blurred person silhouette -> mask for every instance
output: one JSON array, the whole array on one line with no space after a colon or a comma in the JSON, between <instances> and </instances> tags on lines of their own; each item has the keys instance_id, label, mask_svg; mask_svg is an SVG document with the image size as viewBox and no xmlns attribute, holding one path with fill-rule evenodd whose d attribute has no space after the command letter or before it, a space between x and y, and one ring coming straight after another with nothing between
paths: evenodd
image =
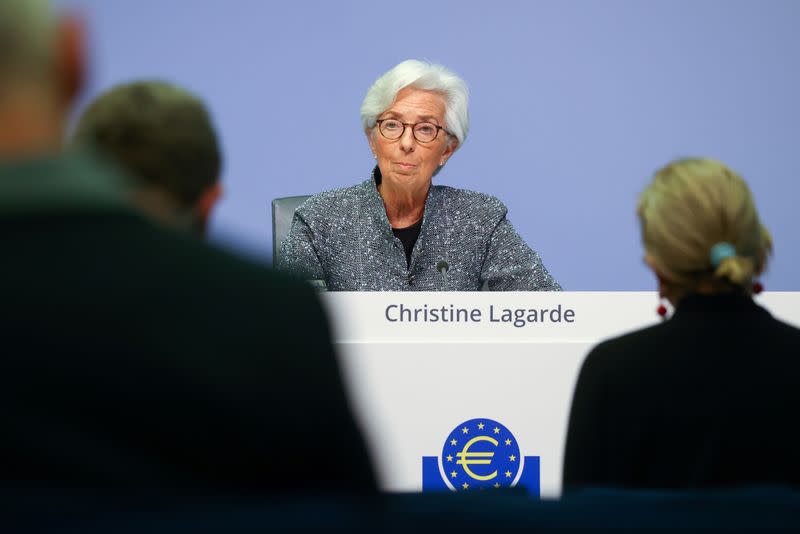
<instances>
[{"instance_id":1,"label":"blurred person silhouette","mask_svg":"<svg viewBox=\"0 0 800 534\"><path fill-rule=\"evenodd\" d=\"M800 406L800 330L775 319L751 297L761 289L756 279L765 269L773 243L761 221L746 181L722 163L709 159L678 160L659 170L639 201L638 210L646 263L657 277L660 295L675 307L674 315L660 324L600 343L588 355L579 374L569 420L563 476L565 490L588 486L615 486L629 488L709 488L748 485L800 485L800 439L794 428L793 415ZM657 313L667 314L662 304Z\"/></svg>"},{"instance_id":2,"label":"blurred person silhouette","mask_svg":"<svg viewBox=\"0 0 800 534\"><path fill-rule=\"evenodd\" d=\"M376 485L365 447L349 409L330 339L326 319L312 288L210 246L184 233L156 225L131 207L131 186L122 174L85 151L61 151L68 108L80 89L84 68L82 25L69 18L56 18L48 0L0 0L0 238L4 251L0 272L2 359L0 363L0 485L7 490L100 491L106 496L132 492L254 495L305 492L371 492Z\"/></svg>"},{"instance_id":3,"label":"blurred person silhouette","mask_svg":"<svg viewBox=\"0 0 800 534\"><path fill-rule=\"evenodd\" d=\"M221 155L216 133L206 106L199 98L181 87L166 82L143 80L117 85L100 95L89 104L79 119L73 137L73 144L91 146L117 161L139 181L134 197L140 207L158 219L174 227L204 233L210 213L222 194L222 187L220 183Z\"/></svg>"}]
</instances>

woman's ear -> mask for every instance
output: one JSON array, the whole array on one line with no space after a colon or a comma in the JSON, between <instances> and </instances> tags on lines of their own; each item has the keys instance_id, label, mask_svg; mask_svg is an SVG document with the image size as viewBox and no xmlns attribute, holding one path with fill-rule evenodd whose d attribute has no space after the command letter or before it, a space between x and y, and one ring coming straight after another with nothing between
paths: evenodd
<instances>
[{"instance_id":1,"label":"woman's ear","mask_svg":"<svg viewBox=\"0 0 800 534\"><path fill-rule=\"evenodd\" d=\"M646 253L644 257L644 262L648 267L648 268L654 272L657 272L655 261L653 257L650 253Z\"/></svg>"},{"instance_id":2,"label":"woman's ear","mask_svg":"<svg viewBox=\"0 0 800 534\"><path fill-rule=\"evenodd\" d=\"M457 138L449 135L445 149L441 157L440 165L443 165L452 155L458 147L459 145Z\"/></svg>"},{"instance_id":3,"label":"woman's ear","mask_svg":"<svg viewBox=\"0 0 800 534\"><path fill-rule=\"evenodd\" d=\"M654 274L657 280L659 293L659 297L670 300L671 295L669 282L660 271L652 255L646 252L644 259L645 263Z\"/></svg>"},{"instance_id":4,"label":"woman's ear","mask_svg":"<svg viewBox=\"0 0 800 534\"><path fill-rule=\"evenodd\" d=\"M375 145L374 140L372 135L373 129L366 129L365 132L370 148L371 152L372 152L373 156L377 157L377 154Z\"/></svg>"}]
</instances>

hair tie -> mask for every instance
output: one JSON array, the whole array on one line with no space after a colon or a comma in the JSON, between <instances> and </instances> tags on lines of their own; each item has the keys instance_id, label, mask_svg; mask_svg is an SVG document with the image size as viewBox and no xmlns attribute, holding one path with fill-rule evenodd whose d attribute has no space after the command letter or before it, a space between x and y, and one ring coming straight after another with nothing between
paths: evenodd
<instances>
[{"instance_id":1,"label":"hair tie","mask_svg":"<svg viewBox=\"0 0 800 534\"><path fill-rule=\"evenodd\" d=\"M710 254L711 265L716 269L724 259L736 256L736 251L734 246L728 242L719 242L711 247Z\"/></svg>"}]
</instances>

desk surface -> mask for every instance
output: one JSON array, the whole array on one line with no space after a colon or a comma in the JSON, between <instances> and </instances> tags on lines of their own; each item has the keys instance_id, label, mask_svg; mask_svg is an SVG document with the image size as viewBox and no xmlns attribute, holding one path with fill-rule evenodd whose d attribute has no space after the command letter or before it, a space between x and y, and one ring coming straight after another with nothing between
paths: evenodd
<instances>
[{"instance_id":1,"label":"desk surface","mask_svg":"<svg viewBox=\"0 0 800 534\"><path fill-rule=\"evenodd\" d=\"M422 456L437 456L441 459L444 442L452 430L465 421L482 417L499 422L512 432L523 455L540 457L541 495L554 497L560 495L563 448L572 393L580 366L590 347L603 339L656 323L657 294L651 292L476 293L327 293L322 296L334 329L334 336L353 405L368 441L384 489L392 491L420 491L422 487ZM780 319L800 326L800 293L764 293L755 299Z\"/></svg>"}]
</instances>

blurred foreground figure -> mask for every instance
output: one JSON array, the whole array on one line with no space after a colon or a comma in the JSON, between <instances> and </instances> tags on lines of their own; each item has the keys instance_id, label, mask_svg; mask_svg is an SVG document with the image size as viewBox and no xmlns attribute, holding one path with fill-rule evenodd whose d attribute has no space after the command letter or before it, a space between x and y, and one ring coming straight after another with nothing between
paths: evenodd
<instances>
[{"instance_id":1,"label":"blurred foreground figure","mask_svg":"<svg viewBox=\"0 0 800 534\"><path fill-rule=\"evenodd\" d=\"M59 154L65 119L82 77L82 32L74 22L54 20L46 0L0 0L0 240L4 249L0 270L2 349L0 373L0 485L7 490L27 489L62 492L78 489L102 490L106 494L167 492L257 494L371 490L375 486L365 449L348 408L323 313L312 290L253 264L207 246L188 236L155 226L128 205L126 180L83 153Z\"/></svg>"},{"instance_id":2,"label":"blurred foreground figure","mask_svg":"<svg viewBox=\"0 0 800 534\"><path fill-rule=\"evenodd\" d=\"M216 134L206 107L201 100L184 89L168 83L156 81L138 81L116 86L102 94L89 105L80 118L73 138L74 144L93 147L121 164L138 182L135 198L140 207L158 219L176 228L204 233L211 210L222 194L220 181L221 156Z\"/></svg>"},{"instance_id":3,"label":"blurred foreground figure","mask_svg":"<svg viewBox=\"0 0 800 534\"><path fill-rule=\"evenodd\" d=\"M647 263L657 276L661 296L677 309L664 323L604 342L591 351L582 367L574 395L567 439L564 472L565 490L580 486L619 486L631 488L698 488L761 484L800 485L800 435L795 430L794 416L800 407L800 331L775 319L753 301L754 279L764 270L772 245L770 235L761 223L750 192L743 179L720 162L704 159L677 160L659 171L640 199L638 209Z\"/></svg>"}]
</instances>

